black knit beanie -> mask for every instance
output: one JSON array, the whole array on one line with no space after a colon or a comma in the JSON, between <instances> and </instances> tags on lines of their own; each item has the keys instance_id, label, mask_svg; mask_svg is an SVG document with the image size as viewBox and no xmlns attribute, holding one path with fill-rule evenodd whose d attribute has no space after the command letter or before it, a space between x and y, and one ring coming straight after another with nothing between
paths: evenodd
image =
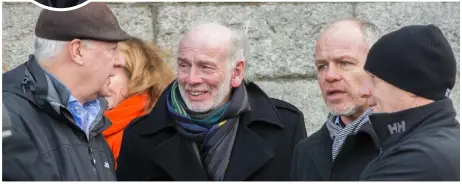
<instances>
[{"instance_id":1,"label":"black knit beanie","mask_svg":"<svg viewBox=\"0 0 462 184\"><path fill-rule=\"evenodd\" d=\"M365 70L385 81L401 89L422 97L433 100L439 100L449 96L449 94L455 84L456 76L456 61L451 47L439 28L433 25L411 25L392 32L382 37L373 45L368 54L365 66Z\"/></svg>"}]
</instances>

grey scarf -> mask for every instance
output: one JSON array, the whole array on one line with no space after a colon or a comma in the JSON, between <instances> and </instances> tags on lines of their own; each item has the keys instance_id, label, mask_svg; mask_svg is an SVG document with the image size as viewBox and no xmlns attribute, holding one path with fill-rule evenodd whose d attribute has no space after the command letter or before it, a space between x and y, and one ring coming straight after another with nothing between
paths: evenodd
<instances>
[{"instance_id":1,"label":"grey scarf","mask_svg":"<svg viewBox=\"0 0 462 184\"><path fill-rule=\"evenodd\" d=\"M353 121L348 125L344 127L343 127L335 122L337 118L340 118L340 116L335 116L331 114L329 114L328 119L326 122L326 126L328 130L333 141L332 150L332 159L335 160L347 136L352 134L356 134L363 125L369 122L370 122L369 117L369 116L372 112L372 110L371 109L367 109L359 118Z\"/></svg>"},{"instance_id":2,"label":"grey scarf","mask_svg":"<svg viewBox=\"0 0 462 184\"><path fill-rule=\"evenodd\" d=\"M239 124L239 118L241 114L250 111L250 105L248 99L247 92L244 84L241 84L238 88L234 89L228 109L230 109L224 116L227 120L223 127L219 128L216 133L211 136L208 141L201 146L203 150L200 150L199 146L196 142L192 141L193 147L197 155L199 160L201 160L204 168L206 169L209 179L215 181L219 181L223 180L228 166L231 153L236 135Z\"/></svg>"}]
</instances>

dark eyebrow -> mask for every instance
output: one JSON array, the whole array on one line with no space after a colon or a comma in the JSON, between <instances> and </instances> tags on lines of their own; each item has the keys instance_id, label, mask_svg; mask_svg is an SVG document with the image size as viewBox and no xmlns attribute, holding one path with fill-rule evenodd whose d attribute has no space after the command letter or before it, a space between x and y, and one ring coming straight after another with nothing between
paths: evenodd
<instances>
[{"instance_id":1,"label":"dark eyebrow","mask_svg":"<svg viewBox=\"0 0 462 184\"><path fill-rule=\"evenodd\" d=\"M177 60L177 61L182 62L188 62L189 64L189 60L185 58L178 57Z\"/></svg>"},{"instance_id":2,"label":"dark eyebrow","mask_svg":"<svg viewBox=\"0 0 462 184\"><path fill-rule=\"evenodd\" d=\"M315 59L315 64L323 63L327 63L327 61L323 59Z\"/></svg>"}]
</instances>

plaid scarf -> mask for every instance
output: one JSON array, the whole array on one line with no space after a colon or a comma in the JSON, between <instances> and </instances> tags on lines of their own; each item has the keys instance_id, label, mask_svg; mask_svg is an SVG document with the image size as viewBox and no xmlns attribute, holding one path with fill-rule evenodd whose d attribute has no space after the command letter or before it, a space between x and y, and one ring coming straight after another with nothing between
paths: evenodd
<instances>
[{"instance_id":1,"label":"plaid scarf","mask_svg":"<svg viewBox=\"0 0 462 184\"><path fill-rule=\"evenodd\" d=\"M197 145L198 156L207 172L208 175L211 180L223 180L226 169L227 168L237 129L240 115L245 112L250 111L250 106L248 102L246 89L244 84L242 84L237 88L234 89L230 101L218 108L208 113L201 118L197 115L193 117L186 108L179 92L177 80L173 84L167 97L167 104L170 115L176 120L178 133L188 138L193 142L193 146Z\"/></svg>"},{"instance_id":2,"label":"plaid scarf","mask_svg":"<svg viewBox=\"0 0 462 184\"><path fill-rule=\"evenodd\" d=\"M327 122L326 120L326 125L333 141L332 150L332 159L335 160L347 136L352 134L356 134L363 125L369 122L370 122L369 117L369 116L372 112L372 110L371 109L367 109L359 118L353 121L348 125L344 127L335 121L339 121L340 116L336 116L329 114Z\"/></svg>"},{"instance_id":3,"label":"plaid scarf","mask_svg":"<svg viewBox=\"0 0 462 184\"><path fill-rule=\"evenodd\" d=\"M228 102L219 108L212 111L207 116L202 119L198 119L191 117L185 108L183 104L182 99L179 93L178 85L177 81L175 81L167 98L167 103L168 109L170 113L182 128L181 133L185 134L191 139L195 142L203 142L207 138L207 134L212 134L226 123L226 120L222 120L224 114L229 106L229 102Z\"/></svg>"}]
</instances>

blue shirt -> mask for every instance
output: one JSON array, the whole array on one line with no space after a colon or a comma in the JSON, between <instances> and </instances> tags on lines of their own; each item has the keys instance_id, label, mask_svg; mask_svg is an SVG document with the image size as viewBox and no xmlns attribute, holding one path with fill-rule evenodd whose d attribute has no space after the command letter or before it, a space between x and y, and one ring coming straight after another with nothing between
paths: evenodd
<instances>
[{"instance_id":1,"label":"blue shirt","mask_svg":"<svg viewBox=\"0 0 462 184\"><path fill-rule=\"evenodd\" d=\"M94 100L90 102L88 102L83 105L74 97L71 94L68 101L68 108L74 117L75 120L77 125L87 134L89 134L89 129L91 125L96 118L100 110L100 105L98 100Z\"/></svg>"},{"instance_id":2,"label":"blue shirt","mask_svg":"<svg viewBox=\"0 0 462 184\"><path fill-rule=\"evenodd\" d=\"M84 105L80 104L77 99L70 94L68 100L67 107L72 114L77 125L88 135L90 130L89 129L101 109L100 105L99 100L96 99L92 101L85 103ZM65 86L56 78L50 73L47 70L43 69L44 70L46 75L50 77L51 79L56 81L59 85L61 85L66 89L69 94L70 90Z\"/></svg>"}]
</instances>

